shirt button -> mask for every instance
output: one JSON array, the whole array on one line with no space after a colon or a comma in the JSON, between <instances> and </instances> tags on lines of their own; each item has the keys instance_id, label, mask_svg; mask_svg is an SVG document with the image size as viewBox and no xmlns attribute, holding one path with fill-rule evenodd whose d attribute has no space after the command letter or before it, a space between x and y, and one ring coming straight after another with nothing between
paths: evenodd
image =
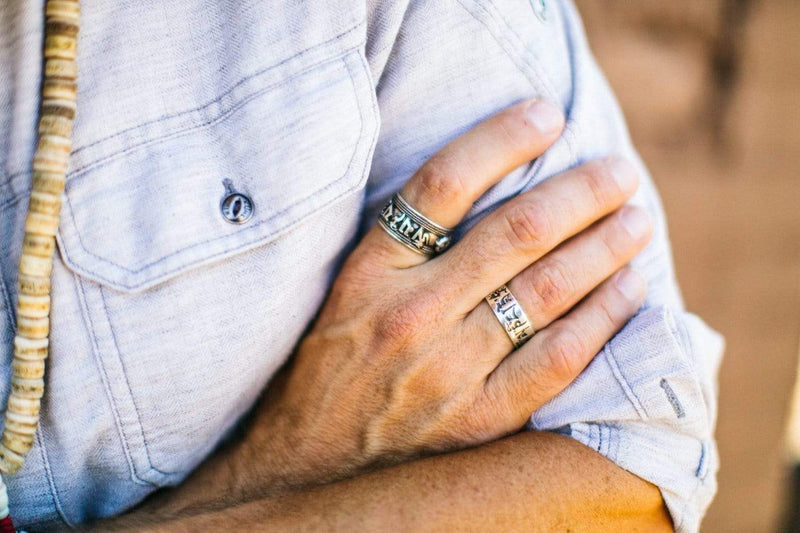
<instances>
[{"instance_id":1,"label":"shirt button","mask_svg":"<svg viewBox=\"0 0 800 533\"><path fill-rule=\"evenodd\" d=\"M248 221L252 217L254 210L254 205L252 199L248 196L234 189L231 181L227 179L222 182L226 188L226 193L221 202L220 209L224 219L229 222L235 224L242 224Z\"/></svg>"}]
</instances>

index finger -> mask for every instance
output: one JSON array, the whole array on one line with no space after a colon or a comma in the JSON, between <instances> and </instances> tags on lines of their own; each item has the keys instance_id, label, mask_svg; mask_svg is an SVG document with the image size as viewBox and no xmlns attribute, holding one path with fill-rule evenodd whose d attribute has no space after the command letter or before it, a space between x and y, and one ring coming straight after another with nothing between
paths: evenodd
<instances>
[{"instance_id":1,"label":"index finger","mask_svg":"<svg viewBox=\"0 0 800 533\"><path fill-rule=\"evenodd\" d=\"M526 100L495 114L451 142L431 157L406 183L401 193L407 202L424 216L444 227L454 227L461 221L473 204L482 194L514 169L540 156L558 137L564 125L564 116L556 106L541 100ZM390 254L380 254L382 260L389 260L395 267L404 268L425 262L425 258L392 239L383 229L376 227L364 237L363 246L379 245L390 250Z\"/></svg>"}]
</instances>

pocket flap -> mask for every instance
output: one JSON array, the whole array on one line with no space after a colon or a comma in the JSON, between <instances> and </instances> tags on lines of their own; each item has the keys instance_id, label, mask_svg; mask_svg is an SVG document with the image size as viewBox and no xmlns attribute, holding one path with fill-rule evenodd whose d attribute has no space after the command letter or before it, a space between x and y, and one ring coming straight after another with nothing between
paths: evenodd
<instances>
[{"instance_id":1,"label":"pocket flap","mask_svg":"<svg viewBox=\"0 0 800 533\"><path fill-rule=\"evenodd\" d=\"M283 78L284 71L265 74L258 87L235 101L222 99L194 112L198 121L190 127L172 131L167 135L130 146L74 172L67 181L58 242L63 262L77 274L122 291L131 292L146 289L183 271L264 244L286 232L316 210L360 188L365 180L378 122L372 83L361 47ZM241 225L230 224L221 214L221 201L226 194L225 181L253 200L253 216Z\"/></svg>"}]
</instances>

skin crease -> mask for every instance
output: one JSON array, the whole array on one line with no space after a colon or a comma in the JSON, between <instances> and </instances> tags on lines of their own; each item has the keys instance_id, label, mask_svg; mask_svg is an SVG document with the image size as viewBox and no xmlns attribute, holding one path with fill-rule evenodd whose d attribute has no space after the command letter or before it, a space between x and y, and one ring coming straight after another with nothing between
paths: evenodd
<instances>
[{"instance_id":1,"label":"skin crease","mask_svg":"<svg viewBox=\"0 0 800 533\"><path fill-rule=\"evenodd\" d=\"M126 517L97 526L102 530L194 531L216 526L250 530L524 530L528 531L669 530L671 526L658 489L569 438L548 433L520 432L532 412L567 386L639 308L647 291L643 278L624 265L649 242L653 225L641 209L623 206L639 184L631 165L613 158L572 169L511 200L484 219L447 253L429 260L403 247L377 227L367 234L345 263L315 324L293 358L269 386L242 438L218 452L179 488L163 492ZM564 123L559 111L544 102L524 101L486 120L433 156L406 184L402 195L421 212L445 226L455 226L481 194L512 170L539 156L559 135ZM538 334L516 351L482 298L507 280Z\"/></svg>"}]
</instances>

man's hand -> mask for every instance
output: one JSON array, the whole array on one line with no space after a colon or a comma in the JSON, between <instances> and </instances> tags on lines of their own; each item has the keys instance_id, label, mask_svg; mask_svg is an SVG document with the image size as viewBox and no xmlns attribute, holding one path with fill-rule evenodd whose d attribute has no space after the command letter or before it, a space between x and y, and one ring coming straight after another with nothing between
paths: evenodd
<instances>
[{"instance_id":1,"label":"man's hand","mask_svg":"<svg viewBox=\"0 0 800 533\"><path fill-rule=\"evenodd\" d=\"M448 252L429 261L402 246L378 227L368 233L344 266L313 329L299 347L295 360L270 387L244 440L209 466L216 484L224 479L223 501L240 501L290 488L321 484L415 457L479 445L518 431L538 407L566 387L640 307L646 286L639 274L622 267L648 242L652 228L646 213L634 207L622 207L638 186L632 165L611 158L570 170L513 199L485 218ZM445 226L455 226L479 197L508 172L540 155L560 134L564 118L549 104L527 101L496 114L434 155L407 183L402 194L419 212ZM538 332L532 340L516 351L482 298L507 281ZM188 488L187 500L201 503L208 497Z\"/></svg>"}]
</instances>

